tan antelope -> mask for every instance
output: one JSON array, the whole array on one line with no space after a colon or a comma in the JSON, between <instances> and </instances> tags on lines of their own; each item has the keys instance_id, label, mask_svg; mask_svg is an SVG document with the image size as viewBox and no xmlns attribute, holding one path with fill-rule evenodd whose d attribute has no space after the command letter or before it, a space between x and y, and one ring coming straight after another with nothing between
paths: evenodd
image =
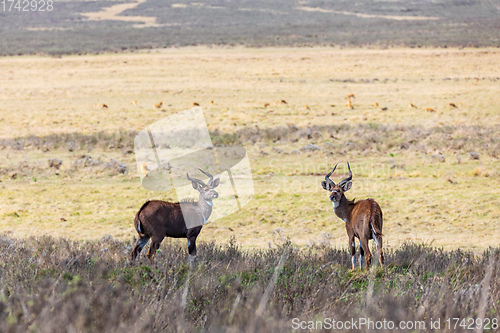
<instances>
[{"instance_id":1,"label":"tan antelope","mask_svg":"<svg viewBox=\"0 0 500 333\"><path fill-rule=\"evenodd\" d=\"M352 268L356 268L356 257L355 238L358 238L360 245L359 249L360 253L360 269L362 266L363 258L366 253L366 265L368 269L371 263L372 255L369 248L368 241L372 238L376 245L380 264L384 265L384 258L382 248L382 236L383 218L381 209L379 205L374 199L370 198L361 201L349 200L343 195L352 187L352 173L348 162L349 177L341 181L336 185L329 177L333 174L338 164L334 167L332 171L325 176L325 180L321 182L323 188L330 193L329 197L334 209L335 214L344 221L349 240L349 244L351 255Z\"/></svg>"},{"instance_id":2,"label":"tan antelope","mask_svg":"<svg viewBox=\"0 0 500 333\"><path fill-rule=\"evenodd\" d=\"M95 108L107 108L109 107L105 104L93 104L92 107Z\"/></svg>"},{"instance_id":3,"label":"tan antelope","mask_svg":"<svg viewBox=\"0 0 500 333\"><path fill-rule=\"evenodd\" d=\"M453 108L457 108L456 104L452 103L448 103L449 106Z\"/></svg>"},{"instance_id":4,"label":"tan antelope","mask_svg":"<svg viewBox=\"0 0 500 333\"><path fill-rule=\"evenodd\" d=\"M417 108L417 106L416 106L411 102L408 104L409 108Z\"/></svg>"},{"instance_id":5,"label":"tan antelope","mask_svg":"<svg viewBox=\"0 0 500 333\"><path fill-rule=\"evenodd\" d=\"M154 107L157 108L161 108L162 106L162 102L157 103L159 104L154 104Z\"/></svg>"},{"instance_id":6,"label":"tan antelope","mask_svg":"<svg viewBox=\"0 0 500 333\"><path fill-rule=\"evenodd\" d=\"M135 100L132 100L130 104L133 105L137 105L137 100L133 99Z\"/></svg>"},{"instance_id":7,"label":"tan antelope","mask_svg":"<svg viewBox=\"0 0 500 333\"><path fill-rule=\"evenodd\" d=\"M354 109L353 105L350 99L348 99L347 102L347 107L350 109Z\"/></svg>"},{"instance_id":8,"label":"tan antelope","mask_svg":"<svg viewBox=\"0 0 500 333\"><path fill-rule=\"evenodd\" d=\"M348 100L352 98L355 98L355 94L353 93L346 95L345 99Z\"/></svg>"},{"instance_id":9,"label":"tan antelope","mask_svg":"<svg viewBox=\"0 0 500 333\"><path fill-rule=\"evenodd\" d=\"M148 174L148 170L147 165L144 161L141 165L141 173L146 177Z\"/></svg>"},{"instance_id":10,"label":"tan antelope","mask_svg":"<svg viewBox=\"0 0 500 333\"><path fill-rule=\"evenodd\" d=\"M429 107L424 110L427 112L437 112L432 108Z\"/></svg>"},{"instance_id":11,"label":"tan antelope","mask_svg":"<svg viewBox=\"0 0 500 333\"><path fill-rule=\"evenodd\" d=\"M197 102L193 102L193 106L198 107L196 106L200 106L201 105Z\"/></svg>"}]
</instances>

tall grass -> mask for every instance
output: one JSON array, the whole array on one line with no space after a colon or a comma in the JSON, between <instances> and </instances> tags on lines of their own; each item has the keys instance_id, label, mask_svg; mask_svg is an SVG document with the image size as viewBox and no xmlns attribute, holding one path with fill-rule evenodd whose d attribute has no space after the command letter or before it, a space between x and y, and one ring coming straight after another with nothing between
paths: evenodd
<instances>
[{"instance_id":1,"label":"tall grass","mask_svg":"<svg viewBox=\"0 0 500 333\"><path fill-rule=\"evenodd\" d=\"M99 242L78 242L47 237L20 240L2 236L0 242L0 332L130 331L195 332L291 332L293 318L308 321L320 321L326 318L346 321L363 317L375 321L424 321L428 332L430 318L439 319L443 328L447 318L498 317L500 293L500 248L490 248L480 255L458 250L447 252L437 248L409 243L386 253L386 267L374 266L371 271L349 269L350 259L346 251L330 248L301 251L289 243L273 249L248 251L241 250L233 241L226 245L203 243L199 246L200 264L192 272L187 265L187 254L184 246L164 243L153 265L143 258L131 263L127 257L132 245L106 236Z\"/></svg>"}]
</instances>

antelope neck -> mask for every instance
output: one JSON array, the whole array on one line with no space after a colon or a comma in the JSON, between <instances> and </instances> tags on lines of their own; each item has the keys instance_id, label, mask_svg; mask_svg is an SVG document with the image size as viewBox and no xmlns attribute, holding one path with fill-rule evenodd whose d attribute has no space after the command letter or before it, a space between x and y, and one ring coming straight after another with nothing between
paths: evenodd
<instances>
[{"instance_id":1,"label":"antelope neck","mask_svg":"<svg viewBox=\"0 0 500 333\"><path fill-rule=\"evenodd\" d=\"M203 198L202 199L201 193L198 201L198 205L205 220L206 222L210 216L212 211L213 203L212 201L208 201Z\"/></svg>"},{"instance_id":2,"label":"antelope neck","mask_svg":"<svg viewBox=\"0 0 500 333\"><path fill-rule=\"evenodd\" d=\"M349 210L349 206L347 200L344 195L342 195L340 200L337 204L333 202L334 206L334 210L335 214L345 222L347 221L348 216L350 212Z\"/></svg>"}]
</instances>

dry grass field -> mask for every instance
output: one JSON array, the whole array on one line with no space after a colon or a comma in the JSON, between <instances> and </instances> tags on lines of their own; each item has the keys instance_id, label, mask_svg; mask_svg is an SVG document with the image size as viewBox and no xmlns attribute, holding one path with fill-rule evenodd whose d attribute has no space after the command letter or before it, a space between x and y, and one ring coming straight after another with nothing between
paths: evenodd
<instances>
[{"instance_id":1,"label":"dry grass field","mask_svg":"<svg viewBox=\"0 0 500 333\"><path fill-rule=\"evenodd\" d=\"M164 245L153 264L145 264L146 258L132 263L127 259L132 243L107 237L101 242L73 241L64 238L40 237L19 240L0 236L1 279L0 298L0 331L5 332L145 332L268 332L315 331L306 329L297 330L296 320L304 321L302 328L316 322L317 331L328 331L328 320L355 322L359 332L373 331L366 321L378 322L376 328L387 322L382 332L392 332L391 326L413 332L470 332L473 327L484 328L485 332L498 332L498 312L500 308L499 249L491 248L481 254L459 250L447 251L409 243L385 252L387 267L373 266L371 270L350 270L348 252L341 249L324 248L304 251L288 244L270 249L243 250L232 242L226 244L202 243L199 248L203 256L195 270L190 270L186 262L187 253L176 244ZM339 325L334 325L341 331L348 331Z\"/></svg>"},{"instance_id":2,"label":"dry grass field","mask_svg":"<svg viewBox=\"0 0 500 333\"><path fill-rule=\"evenodd\" d=\"M500 139L500 77L498 49L407 49L273 48L264 49L201 47L146 51L140 53L69 56L58 58L29 56L0 58L0 232L19 237L47 235L68 237L72 239L99 239L106 235L127 241L136 235L132 227L133 217L145 200L154 198L173 199L173 193L151 192L141 188L133 154L134 134L147 125L198 103L204 110L209 128L220 144L242 143L247 149L251 160L255 184L255 198L239 212L207 225L199 239L205 241L227 242L232 236L244 247L275 247L289 239L298 246L320 247L324 244L343 249L348 241L343 222L335 216L320 183L323 176L335 163L350 161L354 175L354 186L347 196L360 199L371 196L379 202L384 213L384 246L395 247L406 241L424 242L448 249L461 248L479 250L498 244L500 215ZM128 173L123 174L106 165L113 158L128 165ZM63 160L60 169L49 168L50 157ZM93 167L76 161L90 155L96 163ZM299 150L309 143L320 149L310 152ZM347 106L345 96L353 93L352 108ZM338 177L345 175L345 166L340 166ZM479 154L479 160L470 158L471 151Z\"/></svg>"}]
</instances>

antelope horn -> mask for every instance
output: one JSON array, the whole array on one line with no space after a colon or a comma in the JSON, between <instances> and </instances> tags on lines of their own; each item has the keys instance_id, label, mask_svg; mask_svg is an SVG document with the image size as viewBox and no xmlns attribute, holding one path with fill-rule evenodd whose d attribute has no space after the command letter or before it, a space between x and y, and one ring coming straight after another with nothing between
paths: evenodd
<instances>
[{"instance_id":1,"label":"antelope horn","mask_svg":"<svg viewBox=\"0 0 500 333\"><path fill-rule=\"evenodd\" d=\"M350 167L349 162L347 162L348 166L349 173L349 177L341 181L338 185L341 187L346 183L352 180L353 175L352 174Z\"/></svg>"},{"instance_id":2,"label":"antelope horn","mask_svg":"<svg viewBox=\"0 0 500 333\"><path fill-rule=\"evenodd\" d=\"M332 171L325 176L325 179L330 185L335 186L335 184L329 177L332 175L336 168L338 164L336 164Z\"/></svg>"},{"instance_id":3,"label":"antelope horn","mask_svg":"<svg viewBox=\"0 0 500 333\"><path fill-rule=\"evenodd\" d=\"M187 172L186 176L187 174L187 179L192 182L196 182L204 186L206 186L206 184L201 180L195 178L191 178L188 174Z\"/></svg>"},{"instance_id":4,"label":"antelope horn","mask_svg":"<svg viewBox=\"0 0 500 333\"><path fill-rule=\"evenodd\" d=\"M200 169L199 169L201 172L210 178L208 184L211 185L212 185L214 177L210 174Z\"/></svg>"}]
</instances>

